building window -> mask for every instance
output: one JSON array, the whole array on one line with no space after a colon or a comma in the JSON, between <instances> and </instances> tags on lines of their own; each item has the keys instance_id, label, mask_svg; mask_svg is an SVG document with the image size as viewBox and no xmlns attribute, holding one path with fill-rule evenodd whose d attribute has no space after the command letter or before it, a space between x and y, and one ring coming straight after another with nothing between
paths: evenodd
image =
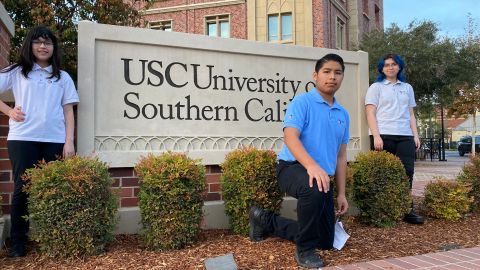
<instances>
[{"instance_id":1,"label":"building window","mask_svg":"<svg viewBox=\"0 0 480 270\"><path fill-rule=\"evenodd\" d=\"M337 17L336 26L336 48L339 49L346 49L346 43L345 41L346 37L346 33L345 22L341 19Z\"/></svg>"},{"instance_id":2,"label":"building window","mask_svg":"<svg viewBox=\"0 0 480 270\"><path fill-rule=\"evenodd\" d=\"M220 15L216 16L210 16L205 18L206 24L206 35L211 36L226 38L230 38L230 16L228 15Z\"/></svg>"},{"instance_id":3,"label":"building window","mask_svg":"<svg viewBox=\"0 0 480 270\"><path fill-rule=\"evenodd\" d=\"M381 29L382 28L380 24L381 24L380 19L380 9L377 4L376 6L375 4L375 20L377 29Z\"/></svg>"},{"instance_id":4,"label":"building window","mask_svg":"<svg viewBox=\"0 0 480 270\"><path fill-rule=\"evenodd\" d=\"M274 14L268 15L268 42L278 42L287 43L292 42L293 38L292 15L291 13L282 13L278 14Z\"/></svg>"},{"instance_id":5,"label":"building window","mask_svg":"<svg viewBox=\"0 0 480 270\"><path fill-rule=\"evenodd\" d=\"M166 20L164 21L157 21L149 22L148 25L150 29L161 30L171 32L172 30L172 20Z\"/></svg>"}]
</instances>

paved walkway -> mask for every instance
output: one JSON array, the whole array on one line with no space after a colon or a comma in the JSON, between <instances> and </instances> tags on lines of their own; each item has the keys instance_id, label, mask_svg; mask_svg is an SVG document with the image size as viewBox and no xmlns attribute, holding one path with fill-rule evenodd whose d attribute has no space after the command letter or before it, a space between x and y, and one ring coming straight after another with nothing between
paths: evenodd
<instances>
[{"instance_id":1,"label":"paved walkway","mask_svg":"<svg viewBox=\"0 0 480 270\"><path fill-rule=\"evenodd\" d=\"M439 252L399 258L393 258L353 264L349 265L328 267L322 268L322 270L379 270L383 269L396 270L402 270L406 269L413 270L418 269L441 270L480 270L480 247L460 249L443 252ZM459 157L457 152L448 152L446 156L447 161L429 160L416 162L415 167L415 173L412 191L413 195L419 196L423 196L424 187L437 176L443 177L447 179L454 179L459 173L465 163L468 163L469 159L467 156L463 157Z\"/></svg>"}]
</instances>

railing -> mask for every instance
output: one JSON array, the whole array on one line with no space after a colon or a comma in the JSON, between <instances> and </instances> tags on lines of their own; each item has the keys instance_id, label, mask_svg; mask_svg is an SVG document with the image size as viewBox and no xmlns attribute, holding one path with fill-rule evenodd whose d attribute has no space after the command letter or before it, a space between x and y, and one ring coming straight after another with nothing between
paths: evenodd
<instances>
[{"instance_id":1,"label":"railing","mask_svg":"<svg viewBox=\"0 0 480 270\"><path fill-rule=\"evenodd\" d=\"M421 144L420 148L416 151L416 158L417 160L421 160L430 159L432 162L434 159L438 159L440 161L444 160L444 156L442 159L442 147L446 147L445 146L441 144L441 139L433 138L420 138Z\"/></svg>"}]
</instances>

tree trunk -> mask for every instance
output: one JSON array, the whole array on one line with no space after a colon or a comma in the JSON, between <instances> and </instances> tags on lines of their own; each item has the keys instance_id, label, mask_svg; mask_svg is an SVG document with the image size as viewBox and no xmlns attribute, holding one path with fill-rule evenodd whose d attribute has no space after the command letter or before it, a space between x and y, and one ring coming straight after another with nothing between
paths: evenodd
<instances>
[{"instance_id":1,"label":"tree trunk","mask_svg":"<svg viewBox=\"0 0 480 270\"><path fill-rule=\"evenodd\" d=\"M473 118L472 135L472 148L471 150L472 156L473 158L476 154L475 150L476 146L475 140L476 132L476 111L474 111L473 114Z\"/></svg>"}]
</instances>

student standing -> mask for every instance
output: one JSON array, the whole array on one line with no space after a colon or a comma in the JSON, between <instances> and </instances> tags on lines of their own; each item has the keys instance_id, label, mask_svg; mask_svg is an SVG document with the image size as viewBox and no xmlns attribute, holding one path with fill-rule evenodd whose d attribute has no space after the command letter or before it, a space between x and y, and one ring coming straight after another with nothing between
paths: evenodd
<instances>
[{"instance_id":1,"label":"student standing","mask_svg":"<svg viewBox=\"0 0 480 270\"><path fill-rule=\"evenodd\" d=\"M371 135L370 136L372 150L380 151L384 150L397 156L401 161L404 167L410 183L410 188L412 188L414 169L415 152L420 146L420 142L417 130L416 121L413 109L416 105L413 89L411 85L405 82L405 78L402 73L405 65L401 57L396 54L387 54L378 62L377 69L379 73L377 80L368 89L365 100L366 114L368 124ZM414 224L423 224L424 218L415 214L412 206L412 211L404 216L404 221Z\"/></svg>"},{"instance_id":2,"label":"student standing","mask_svg":"<svg viewBox=\"0 0 480 270\"><path fill-rule=\"evenodd\" d=\"M344 75L345 66L342 58L335 54L327 54L316 62L315 69L313 76L316 86L307 93L295 97L289 105L286 113L283 127L284 137L284 145L278 156L277 175L279 186L282 191L298 199L297 206L298 221L291 220L254 206L250 210L250 240L255 241L262 241L265 234L269 233L295 242L296 246L295 259L300 266L310 268L319 268L325 264L316 252L316 248L329 249L333 248L335 214L341 215L347 212L348 205L345 195L345 183L347 164L347 158L346 151L349 140L349 116L346 110L338 104L334 96L341 85ZM337 200L338 211L334 213L334 206L333 193L330 187L330 181L334 175L337 182L338 193Z\"/></svg>"},{"instance_id":3,"label":"student standing","mask_svg":"<svg viewBox=\"0 0 480 270\"><path fill-rule=\"evenodd\" d=\"M34 27L27 35L20 52L18 62L0 71L0 94L11 88L15 102L13 109L0 100L0 111L9 116L9 132L7 140L8 151L12 167L14 182L14 192L12 200L10 237L12 245L8 255L12 257L24 257L26 253L27 234L29 229L29 223L22 217L28 215L27 202L27 194L21 190L25 184L21 178L27 168L31 168L41 160L48 162L62 157L66 158L75 154L74 143L74 120L73 105L78 103L79 99L72 78L64 71L60 70L60 54L57 39L49 29L42 26Z\"/></svg>"}]
</instances>

